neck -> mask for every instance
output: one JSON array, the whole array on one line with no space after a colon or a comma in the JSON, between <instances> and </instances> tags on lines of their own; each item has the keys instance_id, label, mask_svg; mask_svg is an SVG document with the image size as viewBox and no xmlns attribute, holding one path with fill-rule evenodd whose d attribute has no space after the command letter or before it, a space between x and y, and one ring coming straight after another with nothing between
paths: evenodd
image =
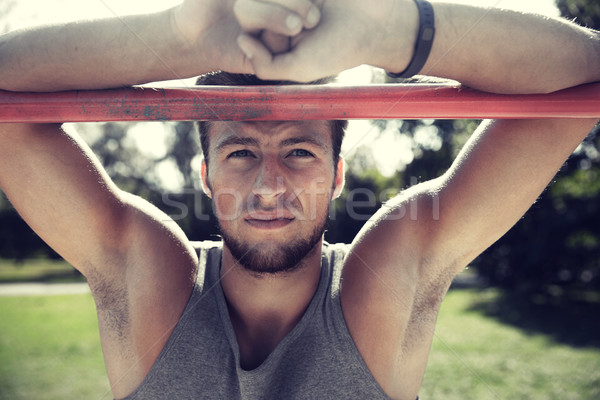
<instances>
[{"instance_id":1,"label":"neck","mask_svg":"<svg viewBox=\"0 0 600 400\"><path fill-rule=\"evenodd\" d=\"M277 345L293 328L301 318L316 291L319 282L321 265L321 241L315 247L302 261L303 265L292 272L283 274L266 274L260 275L243 269L224 245L221 275L221 282L228 305L230 317L238 342L242 359L242 367L249 369L259 365Z\"/></svg>"}]
</instances>

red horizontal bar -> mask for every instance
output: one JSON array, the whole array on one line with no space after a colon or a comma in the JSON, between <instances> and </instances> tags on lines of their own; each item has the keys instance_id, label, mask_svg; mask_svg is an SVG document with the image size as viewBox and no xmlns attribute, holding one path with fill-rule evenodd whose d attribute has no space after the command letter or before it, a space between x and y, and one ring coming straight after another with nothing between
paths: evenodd
<instances>
[{"instance_id":1,"label":"red horizontal bar","mask_svg":"<svg viewBox=\"0 0 600 400\"><path fill-rule=\"evenodd\" d=\"M260 86L244 87L208 86L189 88L134 88L46 93L23 93L0 91L0 122L60 122L182 120L323 120L346 119L450 119L471 118L475 119L494 118L600 118L600 82L542 95L505 95L491 94L457 86L422 84L411 85L399 84L357 86Z\"/></svg>"}]
</instances>

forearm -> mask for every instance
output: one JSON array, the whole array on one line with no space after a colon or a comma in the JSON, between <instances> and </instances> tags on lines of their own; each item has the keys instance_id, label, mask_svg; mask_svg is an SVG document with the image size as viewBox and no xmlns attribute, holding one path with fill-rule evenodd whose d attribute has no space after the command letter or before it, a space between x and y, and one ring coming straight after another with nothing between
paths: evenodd
<instances>
[{"instance_id":1,"label":"forearm","mask_svg":"<svg viewBox=\"0 0 600 400\"><path fill-rule=\"evenodd\" d=\"M191 45L178 36L172 18L172 9L157 14L92 21L45 27L11 33L0 37L0 84L2 89L18 91L47 91L73 89L92 89L123 86L154 81L187 77L208 71L210 67L201 63Z\"/></svg>"},{"instance_id":2,"label":"forearm","mask_svg":"<svg viewBox=\"0 0 600 400\"><path fill-rule=\"evenodd\" d=\"M530 93L549 92L584 83L600 80L600 37L598 33L561 19L554 19L507 10L482 8L442 3L433 3L435 14L436 33L430 56L421 73L427 75L449 78L478 89L501 93ZM399 48L383 67L392 71L402 71L411 58L418 20L416 6L412 11L398 18L407 18L405 28L397 26L396 31L405 30L409 39L409 47ZM393 46L393 40L399 41L397 37L390 40L389 47Z\"/></svg>"}]
</instances>

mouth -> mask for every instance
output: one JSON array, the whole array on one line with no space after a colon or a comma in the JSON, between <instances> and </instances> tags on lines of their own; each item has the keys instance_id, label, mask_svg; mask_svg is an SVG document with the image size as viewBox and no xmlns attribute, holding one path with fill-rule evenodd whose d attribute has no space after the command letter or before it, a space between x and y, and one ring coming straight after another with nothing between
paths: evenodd
<instances>
[{"instance_id":1,"label":"mouth","mask_svg":"<svg viewBox=\"0 0 600 400\"><path fill-rule=\"evenodd\" d=\"M278 229L286 226L293 222L295 218L291 215L284 214L283 216L281 212L273 213L264 213L261 212L257 213L253 213L246 218L245 219L246 223L247 223L253 227L260 229Z\"/></svg>"}]
</instances>

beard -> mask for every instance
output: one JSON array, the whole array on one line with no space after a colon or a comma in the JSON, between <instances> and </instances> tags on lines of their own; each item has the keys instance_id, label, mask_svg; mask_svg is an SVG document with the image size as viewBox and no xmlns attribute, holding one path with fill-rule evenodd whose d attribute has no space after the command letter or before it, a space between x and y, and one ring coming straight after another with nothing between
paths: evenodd
<instances>
[{"instance_id":1,"label":"beard","mask_svg":"<svg viewBox=\"0 0 600 400\"><path fill-rule=\"evenodd\" d=\"M257 275L270 275L290 273L300 269L303 265L303 260L310 254L317 250L317 245L320 241L327 227L329 211L328 210L324 217L309 235L281 244L270 243L250 244L240 240L225 230L220 223L218 225L224 242L233 256L244 269Z\"/></svg>"}]
</instances>

